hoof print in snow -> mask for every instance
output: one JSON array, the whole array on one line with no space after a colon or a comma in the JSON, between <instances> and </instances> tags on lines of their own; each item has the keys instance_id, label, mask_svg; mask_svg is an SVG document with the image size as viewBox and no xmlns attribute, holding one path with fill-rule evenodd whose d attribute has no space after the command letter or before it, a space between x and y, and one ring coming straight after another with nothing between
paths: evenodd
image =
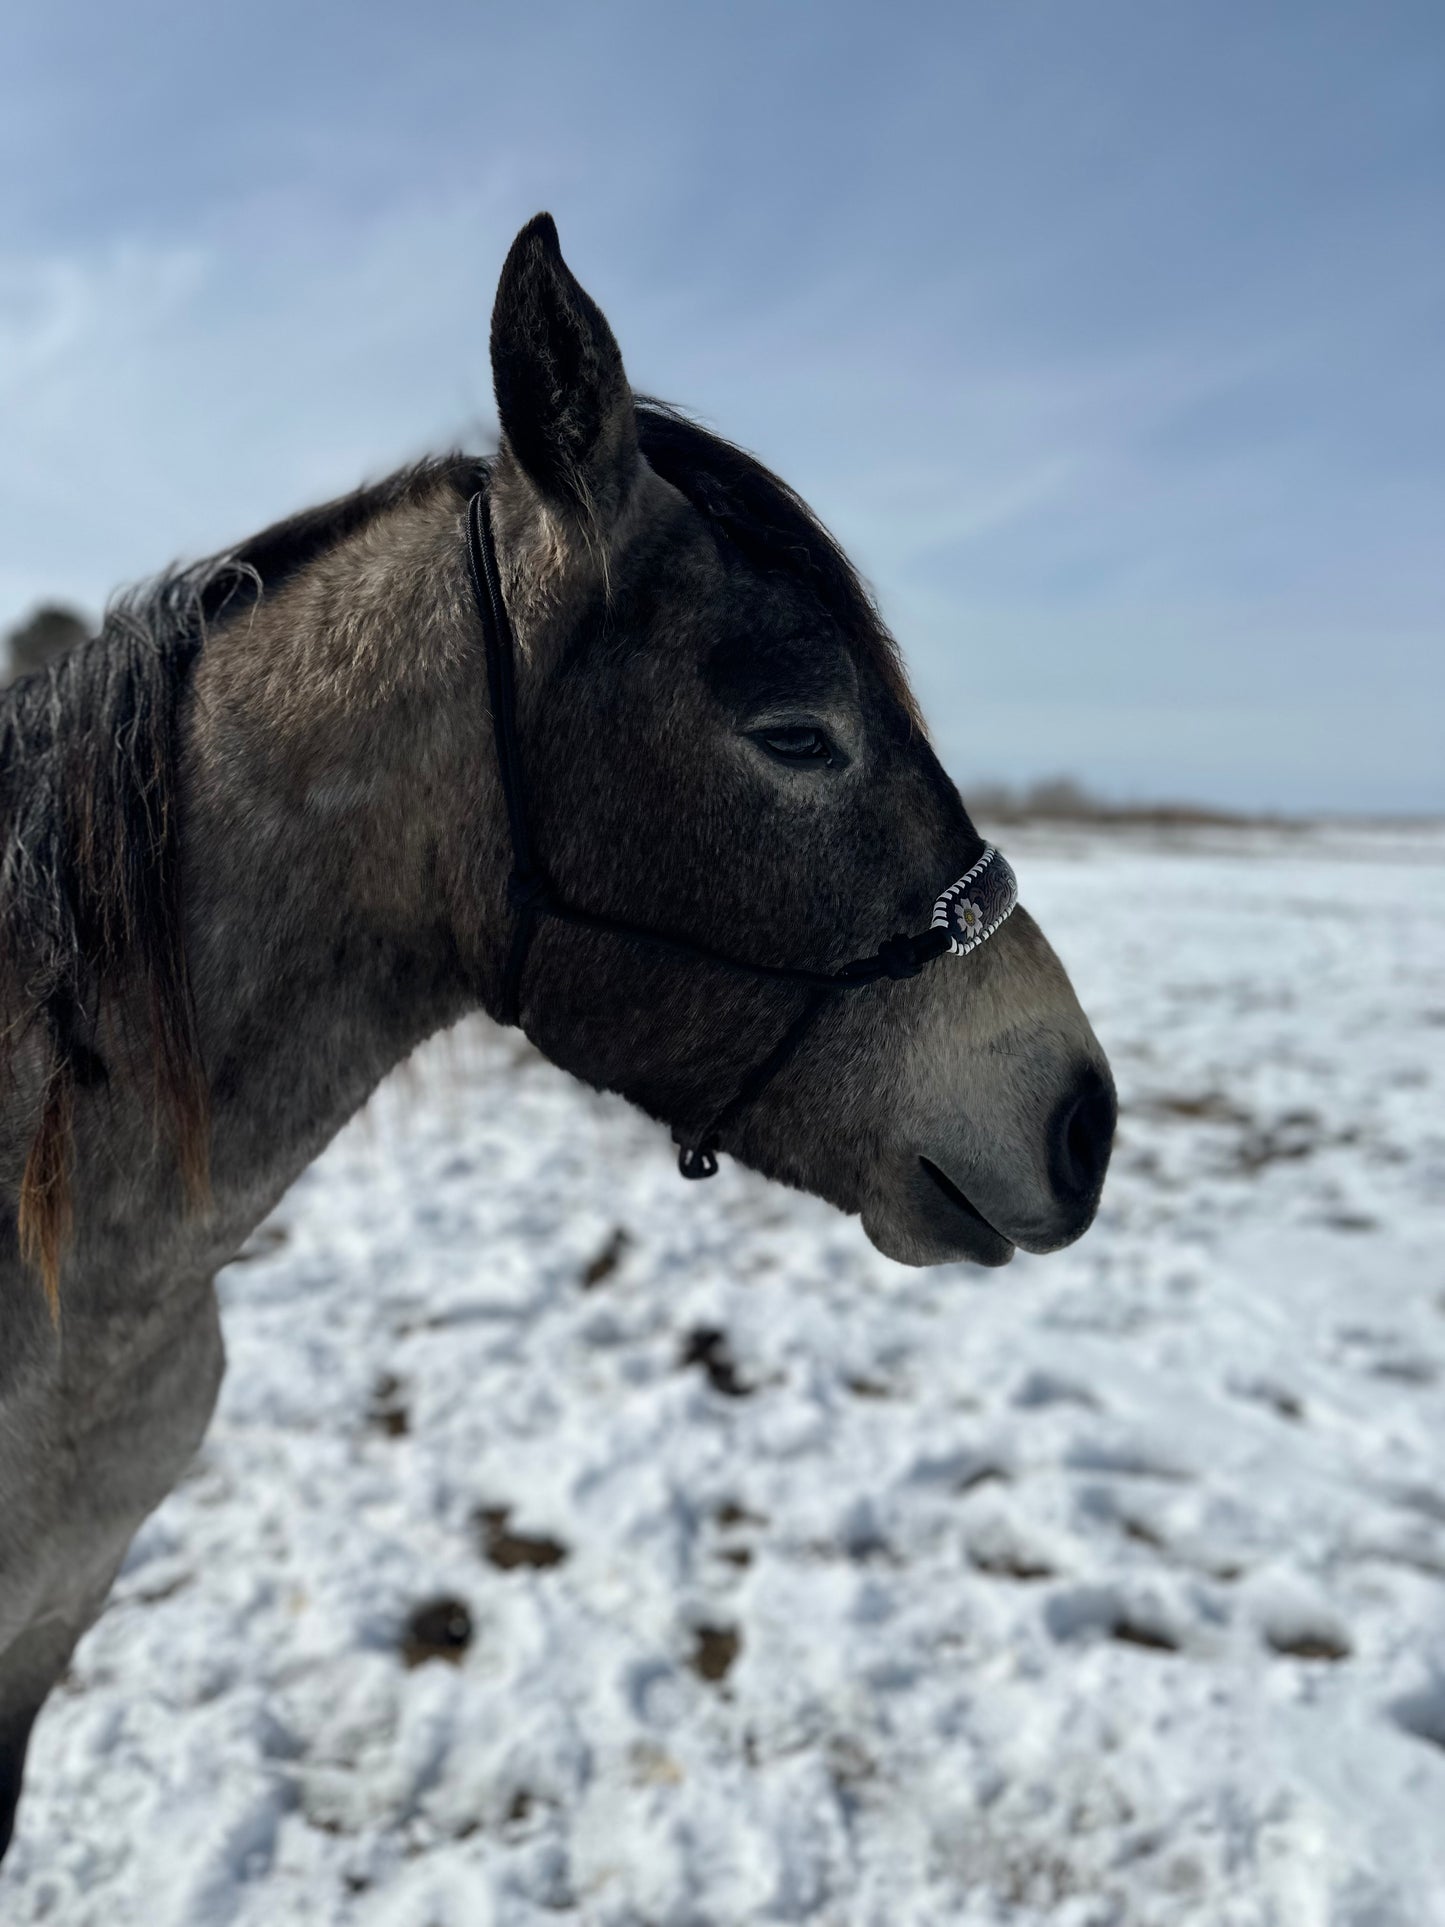
<instances>
[{"instance_id":1,"label":"hoof print in snow","mask_svg":"<svg viewBox=\"0 0 1445 1927\"><path fill-rule=\"evenodd\" d=\"M1022 1582L1037 1582L1052 1579L1056 1575L1052 1566L1016 1548L1000 1546L984 1545L969 1548L969 1561L975 1570L987 1576L1010 1579Z\"/></svg>"},{"instance_id":2,"label":"hoof print in snow","mask_svg":"<svg viewBox=\"0 0 1445 1927\"><path fill-rule=\"evenodd\" d=\"M1380 1220L1366 1213L1342 1211L1326 1215L1321 1221L1328 1229L1342 1233L1366 1233L1380 1228Z\"/></svg>"},{"instance_id":3,"label":"hoof print in snow","mask_svg":"<svg viewBox=\"0 0 1445 1927\"><path fill-rule=\"evenodd\" d=\"M1250 1123L1249 1115L1216 1090L1202 1093L1180 1094L1160 1094L1141 1107L1149 1114L1159 1118L1238 1126Z\"/></svg>"},{"instance_id":4,"label":"hoof print in snow","mask_svg":"<svg viewBox=\"0 0 1445 1927\"><path fill-rule=\"evenodd\" d=\"M855 1375L844 1379L845 1389L854 1397L871 1400L885 1400L895 1395L891 1387L882 1381L863 1375Z\"/></svg>"},{"instance_id":5,"label":"hoof print in snow","mask_svg":"<svg viewBox=\"0 0 1445 1927\"><path fill-rule=\"evenodd\" d=\"M582 1271L580 1282L584 1290L591 1290L602 1284L616 1272L632 1241L627 1231L619 1225Z\"/></svg>"},{"instance_id":6,"label":"hoof print in snow","mask_svg":"<svg viewBox=\"0 0 1445 1927\"><path fill-rule=\"evenodd\" d=\"M538 1806L538 1800L527 1787L519 1787L513 1792L502 1821L504 1835L514 1835L520 1830L526 1829Z\"/></svg>"},{"instance_id":7,"label":"hoof print in snow","mask_svg":"<svg viewBox=\"0 0 1445 1927\"><path fill-rule=\"evenodd\" d=\"M726 1678L741 1648L741 1636L735 1628L700 1625L694 1629L694 1645L689 1664L698 1677L709 1683L720 1683Z\"/></svg>"},{"instance_id":8,"label":"hoof print in snow","mask_svg":"<svg viewBox=\"0 0 1445 1927\"><path fill-rule=\"evenodd\" d=\"M1226 1381L1226 1389L1234 1396L1264 1406L1279 1418L1292 1423L1300 1423L1305 1417L1304 1403L1293 1391L1271 1379L1254 1377L1235 1377Z\"/></svg>"},{"instance_id":9,"label":"hoof print in snow","mask_svg":"<svg viewBox=\"0 0 1445 1927\"><path fill-rule=\"evenodd\" d=\"M462 1602L450 1597L441 1597L427 1602L415 1608L409 1617L401 1644L402 1657L407 1668L414 1668L432 1659L440 1659L458 1665L472 1641L473 1630L470 1612Z\"/></svg>"},{"instance_id":10,"label":"hoof print in snow","mask_svg":"<svg viewBox=\"0 0 1445 1927\"><path fill-rule=\"evenodd\" d=\"M736 1501L725 1501L715 1510L714 1519L719 1530L728 1537L730 1542L716 1548L717 1557L725 1563L740 1570L745 1569L752 1564L754 1553L747 1543L739 1543L735 1535L749 1528L763 1528L769 1523L765 1516L752 1512Z\"/></svg>"},{"instance_id":11,"label":"hoof print in snow","mask_svg":"<svg viewBox=\"0 0 1445 1927\"><path fill-rule=\"evenodd\" d=\"M1097 1410L1100 1403L1089 1389L1075 1381L1049 1371L1037 1370L1029 1373L1015 1389L1009 1402L1018 1409L1032 1409L1061 1404L1070 1404Z\"/></svg>"},{"instance_id":12,"label":"hoof print in snow","mask_svg":"<svg viewBox=\"0 0 1445 1927\"><path fill-rule=\"evenodd\" d=\"M1189 1483L1191 1473L1148 1445L1125 1439L1084 1437L1077 1441L1065 1454L1064 1463L1070 1470L1173 1483Z\"/></svg>"},{"instance_id":13,"label":"hoof print in snow","mask_svg":"<svg viewBox=\"0 0 1445 1927\"><path fill-rule=\"evenodd\" d=\"M1436 1383L1440 1375L1438 1366L1430 1359L1418 1356L1400 1355L1380 1358L1370 1368L1370 1375L1406 1386L1426 1387Z\"/></svg>"},{"instance_id":14,"label":"hoof print in snow","mask_svg":"<svg viewBox=\"0 0 1445 1927\"><path fill-rule=\"evenodd\" d=\"M1389 1716L1400 1730L1415 1738L1445 1750L1445 1677L1436 1677L1422 1688L1397 1698L1387 1709Z\"/></svg>"},{"instance_id":15,"label":"hoof print in snow","mask_svg":"<svg viewBox=\"0 0 1445 1927\"><path fill-rule=\"evenodd\" d=\"M1277 1572L1262 1579L1253 1601L1257 1627L1267 1647L1279 1657L1309 1661L1338 1662L1351 1656L1352 1644L1348 1631L1332 1607L1312 1583L1296 1573Z\"/></svg>"},{"instance_id":16,"label":"hoof print in snow","mask_svg":"<svg viewBox=\"0 0 1445 1927\"><path fill-rule=\"evenodd\" d=\"M1119 1522L1121 1532L1127 1540L1156 1552L1166 1552L1169 1546L1163 1535L1146 1521L1134 1515L1121 1515ZM1229 1576L1237 1576L1237 1569L1233 1569Z\"/></svg>"},{"instance_id":17,"label":"hoof print in snow","mask_svg":"<svg viewBox=\"0 0 1445 1927\"><path fill-rule=\"evenodd\" d=\"M483 1555L500 1570L512 1570L521 1568L544 1569L560 1565L567 1556L567 1548L557 1541L546 1536L521 1534L510 1529L511 1507L491 1507L480 1510L476 1516L481 1535Z\"/></svg>"},{"instance_id":18,"label":"hoof print in snow","mask_svg":"<svg viewBox=\"0 0 1445 1927\"><path fill-rule=\"evenodd\" d=\"M1103 1636L1125 1644L1162 1652L1178 1652L1180 1642L1157 1614L1130 1605L1109 1587L1082 1587L1055 1595L1044 1607L1045 1623L1052 1637L1065 1644Z\"/></svg>"},{"instance_id":19,"label":"hoof print in snow","mask_svg":"<svg viewBox=\"0 0 1445 1927\"><path fill-rule=\"evenodd\" d=\"M985 1460L979 1460L962 1473L953 1485L951 1491L960 1496L973 1492L982 1486L996 1483L1009 1484L1013 1475L1008 1467Z\"/></svg>"},{"instance_id":20,"label":"hoof print in snow","mask_svg":"<svg viewBox=\"0 0 1445 1927\"><path fill-rule=\"evenodd\" d=\"M1332 1137L1325 1132L1320 1116L1310 1109L1286 1112L1271 1124L1247 1130L1234 1154L1233 1170L1241 1175L1254 1175L1275 1164L1298 1162L1312 1157L1321 1150L1334 1145L1346 1145L1355 1141L1356 1133L1348 1129Z\"/></svg>"},{"instance_id":21,"label":"hoof print in snow","mask_svg":"<svg viewBox=\"0 0 1445 1927\"><path fill-rule=\"evenodd\" d=\"M1124 1616L1109 1626L1109 1636L1117 1641L1157 1651L1173 1653L1180 1651L1178 1641L1159 1626L1139 1622Z\"/></svg>"},{"instance_id":22,"label":"hoof print in snow","mask_svg":"<svg viewBox=\"0 0 1445 1927\"><path fill-rule=\"evenodd\" d=\"M1349 1657L1352 1650L1349 1640L1341 1630L1322 1627L1301 1629L1266 1629L1266 1641L1271 1650L1280 1656L1311 1661L1338 1662Z\"/></svg>"},{"instance_id":23,"label":"hoof print in snow","mask_svg":"<svg viewBox=\"0 0 1445 1927\"><path fill-rule=\"evenodd\" d=\"M396 1438L407 1435L411 1429L409 1415L402 1398L402 1383L393 1373L383 1373L374 1381L368 1418L369 1426L388 1437Z\"/></svg>"},{"instance_id":24,"label":"hoof print in snow","mask_svg":"<svg viewBox=\"0 0 1445 1927\"><path fill-rule=\"evenodd\" d=\"M697 1366L702 1369L713 1389L725 1396L737 1398L750 1396L755 1388L741 1380L728 1346L726 1333L719 1328L699 1327L688 1334L684 1342L680 1362L684 1369Z\"/></svg>"},{"instance_id":25,"label":"hoof print in snow","mask_svg":"<svg viewBox=\"0 0 1445 1927\"><path fill-rule=\"evenodd\" d=\"M719 1505L715 1514L716 1523L721 1530L731 1530L749 1526L763 1527L770 1523L765 1515L753 1512L738 1502L730 1500Z\"/></svg>"}]
</instances>

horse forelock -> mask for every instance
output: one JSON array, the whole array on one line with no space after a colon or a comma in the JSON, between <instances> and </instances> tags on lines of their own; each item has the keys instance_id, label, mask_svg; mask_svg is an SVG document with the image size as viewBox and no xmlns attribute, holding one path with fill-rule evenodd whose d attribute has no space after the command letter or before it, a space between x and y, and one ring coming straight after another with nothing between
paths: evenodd
<instances>
[{"instance_id":1,"label":"horse forelock","mask_svg":"<svg viewBox=\"0 0 1445 1927\"><path fill-rule=\"evenodd\" d=\"M803 498L752 454L708 430L677 409L651 398L641 397L637 411L640 449L651 467L675 488L757 569L802 582L855 647L863 651L906 716L911 729L923 735L924 725L895 640L883 621L873 596L839 543Z\"/></svg>"}]
</instances>

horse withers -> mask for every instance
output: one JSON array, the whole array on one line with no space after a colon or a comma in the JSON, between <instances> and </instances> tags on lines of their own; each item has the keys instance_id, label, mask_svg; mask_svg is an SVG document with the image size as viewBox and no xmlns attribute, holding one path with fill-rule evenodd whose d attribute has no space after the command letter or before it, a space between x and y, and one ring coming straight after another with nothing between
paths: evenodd
<instances>
[{"instance_id":1,"label":"horse withers","mask_svg":"<svg viewBox=\"0 0 1445 1927\"><path fill-rule=\"evenodd\" d=\"M924 732L889 634L845 557L797 495L747 454L631 390L609 325L564 264L550 217L520 233L501 273L490 340L502 442L493 460L443 457L287 522L115 605L97 638L0 696L0 1839L8 1840L33 1718L103 1600L133 1532L181 1473L208 1423L223 1367L213 1275L390 1068L426 1036L478 1007L516 1021L554 1063L669 1123L700 1167L719 1150L855 1213L878 1248L905 1263L1006 1262L1016 1247L1049 1252L1081 1234L1095 1213L1115 1121L1109 1069L1053 952L1022 908L978 944L927 938L940 892L955 917L983 916L967 877L1000 878Z\"/></svg>"}]
</instances>

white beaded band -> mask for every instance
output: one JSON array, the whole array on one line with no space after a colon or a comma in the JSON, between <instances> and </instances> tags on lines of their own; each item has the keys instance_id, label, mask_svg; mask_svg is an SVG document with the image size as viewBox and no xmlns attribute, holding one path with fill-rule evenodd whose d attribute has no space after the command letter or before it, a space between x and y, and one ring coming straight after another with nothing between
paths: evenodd
<instances>
[{"instance_id":1,"label":"white beaded band","mask_svg":"<svg viewBox=\"0 0 1445 1927\"><path fill-rule=\"evenodd\" d=\"M991 845L987 845L977 863L937 898L930 927L947 929L952 954L965 955L989 939L1009 917L1018 902L1017 880L1007 860Z\"/></svg>"}]
</instances>

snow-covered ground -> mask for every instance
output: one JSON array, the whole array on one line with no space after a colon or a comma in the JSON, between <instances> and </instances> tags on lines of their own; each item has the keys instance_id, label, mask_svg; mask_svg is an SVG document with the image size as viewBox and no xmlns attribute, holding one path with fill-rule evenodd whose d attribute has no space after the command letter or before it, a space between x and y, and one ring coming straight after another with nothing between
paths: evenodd
<instances>
[{"instance_id":1,"label":"snow-covered ground","mask_svg":"<svg viewBox=\"0 0 1445 1927\"><path fill-rule=\"evenodd\" d=\"M996 1271L905 1272L875 1255L853 1222L729 1166L713 1185L681 1185L663 1134L616 1102L584 1093L509 1038L476 1026L432 1046L324 1156L222 1281L231 1369L196 1470L141 1533L110 1605L39 1724L17 1844L0 1879L0 1921L61 1927L536 1927L559 1920L622 1927L801 1921L839 1926L1404 1927L1445 1918L1445 833L1318 831L1013 835L1025 897L1061 951L1116 1067L1125 1114L1100 1223L1069 1253Z\"/></svg>"}]
</instances>

